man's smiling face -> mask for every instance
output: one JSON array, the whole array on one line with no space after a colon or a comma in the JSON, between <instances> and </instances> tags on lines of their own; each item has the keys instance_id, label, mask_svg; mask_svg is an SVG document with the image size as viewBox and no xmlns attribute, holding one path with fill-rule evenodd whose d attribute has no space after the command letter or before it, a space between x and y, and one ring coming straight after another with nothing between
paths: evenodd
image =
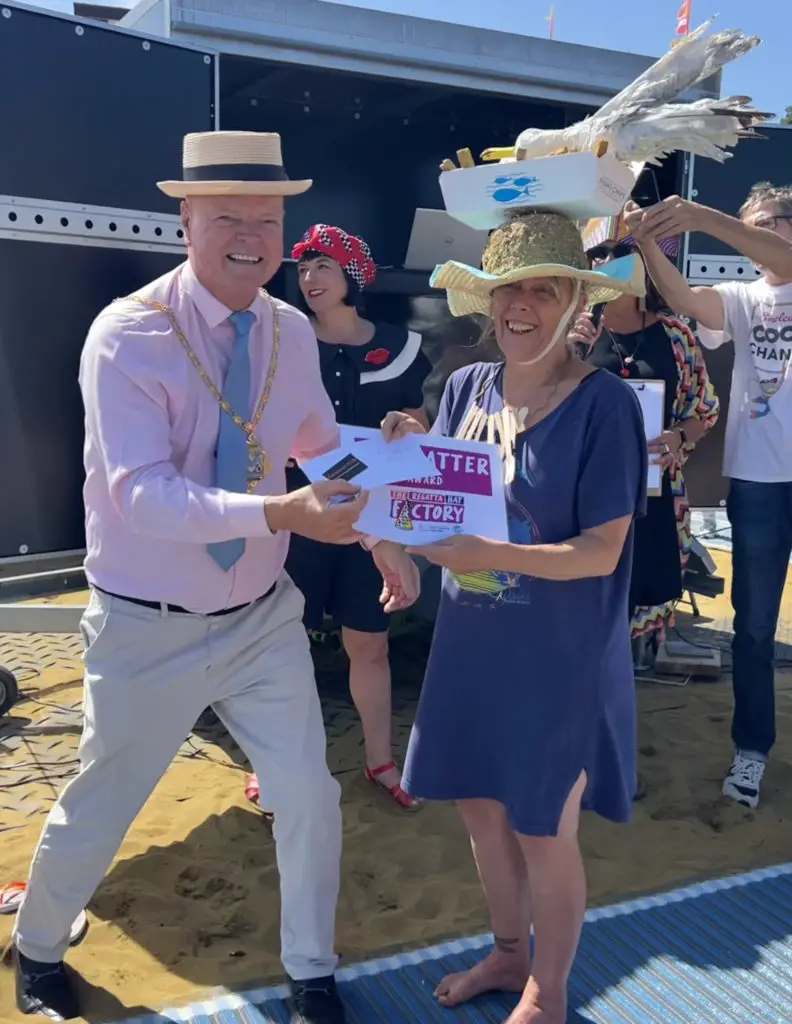
<instances>
[{"instance_id":1,"label":"man's smiling face","mask_svg":"<svg viewBox=\"0 0 792 1024\"><path fill-rule=\"evenodd\" d=\"M273 277L283 261L284 199L279 196L200 196L183 200L181 213L190 261L200 282L219 299L232 309L245 308L253 299L257 290Z\"/></svg>"}]
</instances>

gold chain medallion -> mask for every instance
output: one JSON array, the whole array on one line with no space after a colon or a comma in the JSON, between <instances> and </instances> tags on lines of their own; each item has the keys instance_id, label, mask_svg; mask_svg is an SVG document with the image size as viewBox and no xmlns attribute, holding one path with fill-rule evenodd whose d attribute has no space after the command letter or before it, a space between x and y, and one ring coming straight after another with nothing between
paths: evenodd
<instances>
[{"instance_id":1,"label":"gold chain medallion","mask_svg":"<svg viewBox=\"0 0 792 1024\"><path fill-rule=\"evenodd\" d=\"M173 309L160 302L135 295L126 297L144 306L155 309L165 315L171 327L201 379L221 408L245 434L247 439L247 493L253 493L258 485L272 469L272 464L267 452L261 447L255 436L255 430L269 401L278 365L280 345L280 324L278 308L270 296L265 294L269 303L273 320L273 346L263 391L252 418L246 421L232 408L209 377L179 324Z\"/></svg>"}]
</instances>

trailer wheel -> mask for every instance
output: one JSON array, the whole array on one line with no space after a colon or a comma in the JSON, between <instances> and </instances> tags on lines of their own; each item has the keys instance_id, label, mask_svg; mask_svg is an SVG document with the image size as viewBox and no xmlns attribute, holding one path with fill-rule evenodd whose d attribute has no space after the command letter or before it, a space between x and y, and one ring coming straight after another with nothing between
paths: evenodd
<instances>
[{"instance_id":1,"label":"trailer wheel","mask_svg":"<svg viewBox=\"0 0 792 1024\"><path fill-rule=\"evenodd\" d=\"M8 713L18 700L19 692L16 679L10 671L0 666L0 717Z\"/></svg>"}]
</instances>

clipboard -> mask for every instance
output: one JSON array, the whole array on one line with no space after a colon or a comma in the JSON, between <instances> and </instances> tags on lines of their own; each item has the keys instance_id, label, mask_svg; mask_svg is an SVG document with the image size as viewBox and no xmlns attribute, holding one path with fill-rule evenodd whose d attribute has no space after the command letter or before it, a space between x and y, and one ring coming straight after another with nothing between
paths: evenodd
<instances>
[{"instance_id":1,"label":"clipboard","mask_svg":"<svg viewBox=\"0 0 792 1024\"><path fill-rule=\"evenodd\" d=\"M640 380L625 379L625 383L632 388L639 402L644 422L644 429L647 442L651 439L659 437L663 432L664 428L665 390L665 381L656 379ZM647 484L647 496L659 496L662 492L662 470L658 464L650 462L648 467Z\"/></svg>"}]
</instances>

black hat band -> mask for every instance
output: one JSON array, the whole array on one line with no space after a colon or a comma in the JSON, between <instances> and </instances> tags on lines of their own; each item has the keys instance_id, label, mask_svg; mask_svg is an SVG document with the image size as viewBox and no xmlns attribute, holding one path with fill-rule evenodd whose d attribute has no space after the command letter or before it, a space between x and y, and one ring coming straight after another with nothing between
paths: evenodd
<instances>
[{"instance_id":1,"label":"black hat band","mask_svg":"<svg viewBox=\"0 0 792 1024\"><path fill-rule=\"evenodd\" d=\"M184 182L219 181L285 181L289 180L282 165L258 164L217 164L188 167L183 169L183 178Z\"/></svg>"}]
</instances>

